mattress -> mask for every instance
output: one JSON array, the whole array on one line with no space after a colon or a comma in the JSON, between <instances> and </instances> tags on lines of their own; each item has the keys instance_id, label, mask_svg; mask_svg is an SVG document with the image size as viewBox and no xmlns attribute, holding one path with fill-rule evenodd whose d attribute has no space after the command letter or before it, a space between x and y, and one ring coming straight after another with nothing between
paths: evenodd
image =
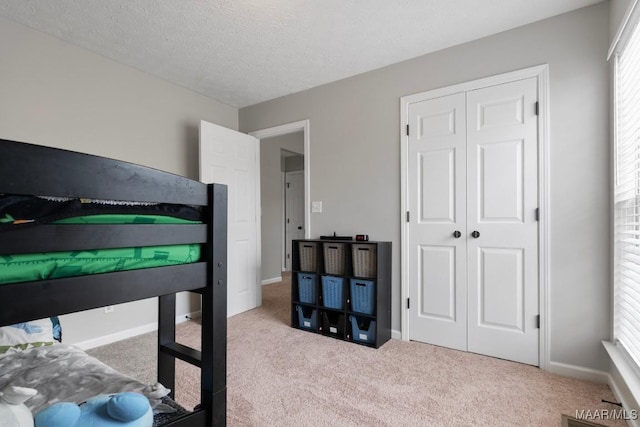
<instances>
[{"instance_id":1,"label":"mattress","mask_svg":"<svg viewBox=\"0 0 640 427\"><path fill-rule=\"evenodd\" d=\"M200 260L201 247L197 244L160 246L39 253L0 256L0 284L14 283L149 268L192 263ZM0 236L2 231L37 226L41 224L200 224L200 212L190 206L158 204L123 204L111 201L91 201L75 199L50 199L26 196L1 195L0 200Z\"/></svg>"},{"instance_id":2,"label":"mattress","mask_svg":"<svg viewBox=\"0 0 640 427\"><path fill-rule=\"evenodd\" d=\"M67 219L82 217L97 217L110 214L121 215L134 215L171 217L191 221L201 221L202 217L200 209L194 206L159 203L143 203L88 199L75 199L4 194L0 194L0 231L20 228L42 224L48 224Z\"/></svg>"}]
</instances>

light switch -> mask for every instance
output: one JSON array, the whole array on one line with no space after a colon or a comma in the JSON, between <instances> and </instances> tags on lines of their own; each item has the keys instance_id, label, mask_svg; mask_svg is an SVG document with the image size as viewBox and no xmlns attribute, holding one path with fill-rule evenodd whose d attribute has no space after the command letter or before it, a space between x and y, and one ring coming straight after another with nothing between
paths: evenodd
<instances>
[{"instance_id":1,"label":"light switch","mask_svg":"<svg viewBox=\"0 0 640 427\"><path fill-rule=\"evenodd\" d=\"M312 213L321 213L322 211L322 201L313 201L312 204Z\"/></svg>"}]
</instances>

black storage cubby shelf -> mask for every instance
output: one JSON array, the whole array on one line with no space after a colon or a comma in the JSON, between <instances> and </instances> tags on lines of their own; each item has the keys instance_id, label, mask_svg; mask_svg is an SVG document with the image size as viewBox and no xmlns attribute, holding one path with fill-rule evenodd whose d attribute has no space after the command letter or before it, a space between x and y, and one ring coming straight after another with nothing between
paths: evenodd
<instances>
[{"instance_id":1,"label":"black storage cubby shelf","mask_svg":"<svg viewBox=\"0 0 640 427\"><path fill-rule=\"evenodd\" d=\"M292 327L367 346L378 348L391 338L391 242L373 242L321 240L294 240L292 250L291 323ZM351 301L355 295L358 301Z\"/></svg>"}]
</instances>

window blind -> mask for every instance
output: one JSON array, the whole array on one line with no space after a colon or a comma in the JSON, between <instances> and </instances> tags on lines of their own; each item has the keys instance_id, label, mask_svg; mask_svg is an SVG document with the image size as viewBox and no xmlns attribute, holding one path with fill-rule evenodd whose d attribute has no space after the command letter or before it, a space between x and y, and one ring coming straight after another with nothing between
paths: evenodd
<instances>
[{"instance_id":1,"label":"window blind","mask_svg":"<svg viewBox=\"0 0 640 427\"><path fill-rule=\"evenodd\" d=\"M615 269L614 286L614 335L616 340L626 351L636 364L640 367L640 32L635 24L623 48L616 53L615 96L615 150L615 188L614 201L615 205L614 228L615 251L614 258Z\"/></svg>"}]
</instances>

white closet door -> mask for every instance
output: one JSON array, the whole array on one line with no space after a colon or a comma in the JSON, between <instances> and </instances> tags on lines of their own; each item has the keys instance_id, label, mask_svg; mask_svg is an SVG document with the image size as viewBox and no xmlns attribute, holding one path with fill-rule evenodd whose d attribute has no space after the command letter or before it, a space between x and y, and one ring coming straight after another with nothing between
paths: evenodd
<instances>
[{"instance_id":1,"label":"white closet door","mask_svg":"<svg viewBox=\"0 0 640 427\"><path fill-rule=\"evenodd\" d=\"M466 152L465 93L459 93L448 96L411 104L409 108L409 121L410 129L408 159L408 185L410 208L409 234L410 294L409 335L411 339L462 350L467 349L466 266L466 252L465 237L467 233L466 224Z\"/></svg>"},{"instance_id":2,"label":"white closet door","mask_svg":"<svg viewBox=\"0 0 640 427\"><path fill-rule=\"evenodd\" d=\"M409 339L531 364L538 365L539 334L538 225L535 212L538 206L537 79L531 78L412 103L408 107L410 133L408 147L407 186L410 219L408 227L409 315ZM460 231L459 239L453 234Z\"/></svg>"},{"instance_id":3,"label":"white closet door","mask_svg":"<svg viewBox=\"0 0 640 427\"><path fill-rule=\"evenodd\" d=\"M537 126L536 104L537 98L537 78L518 81L467 92L467 125L468 171L467 199L468 287L468 351L484 354L538 366L538 336L537 317L539 313L538 300L538 224L536 220L536 209L538 205ZM475 231L478 237L471 235Z\"/></svg>"}]
</instances>

